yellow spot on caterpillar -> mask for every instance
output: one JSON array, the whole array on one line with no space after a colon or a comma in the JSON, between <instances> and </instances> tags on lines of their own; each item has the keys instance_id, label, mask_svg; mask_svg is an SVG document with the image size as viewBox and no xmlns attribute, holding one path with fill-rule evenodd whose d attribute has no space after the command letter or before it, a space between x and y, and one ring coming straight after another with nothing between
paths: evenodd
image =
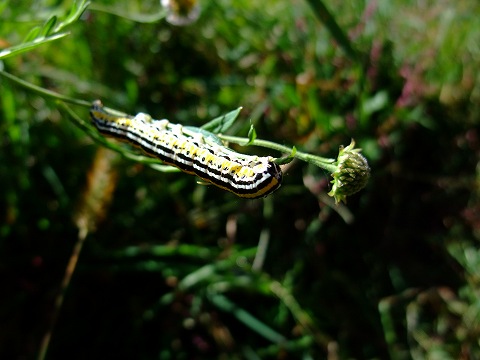
<instances>
[{"instance_id":1,"label":"yellow spot on caterpillar","mask_svg":"<svg viewBox=\"0 0 480 360\"><path fill-rule=\"evenodd\" d=\"M280 186L282 178L281 168L269 157L248 156L236 153L232 150L218 144L210 145L204 141L203 135L193 136L184 134L181 125L170 124L167 120L153 120L150 115L141 113L134 117L104 108L100 101L94 101L90 113L93 123L102 134L128 141L144 150L147 155L158 158L167 164L177 167L186 173L196 175L205 181L231 192L241 197L254 199L270 194ZM196 131L189 127L189 134Z\"/></svg>"}]
</instances>

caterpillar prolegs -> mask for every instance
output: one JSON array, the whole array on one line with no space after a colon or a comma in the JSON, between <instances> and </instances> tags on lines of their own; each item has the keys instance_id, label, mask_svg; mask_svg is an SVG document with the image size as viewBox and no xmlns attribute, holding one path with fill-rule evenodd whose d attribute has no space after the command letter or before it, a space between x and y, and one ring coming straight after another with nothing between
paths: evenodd
<instances>
[{"instance_id":1,"label":"caterpillar prolegs","mask_svg":"<svg viewBox=\"0 0 480 360\"><path fill-rule=\"evenodd\" d=\"M182 130L182 126L171 124L166 120L153 120L149 115L142 113L133 116L121 114L105 108L98 99L93 104L90 110L90 115L93 123L100 133L126 141L141 148L147 155L160 159L165 163L176 167L185 173L197 175L201 179L218 187L231 192L240 197L253 199L267 196L280 187L282 179L282 172L279 165L273 162L272 157L262 157L239 154L230 149L218 144L207 143L200 132L195 136L186 136Z\"/></svg>"}]
</instances>

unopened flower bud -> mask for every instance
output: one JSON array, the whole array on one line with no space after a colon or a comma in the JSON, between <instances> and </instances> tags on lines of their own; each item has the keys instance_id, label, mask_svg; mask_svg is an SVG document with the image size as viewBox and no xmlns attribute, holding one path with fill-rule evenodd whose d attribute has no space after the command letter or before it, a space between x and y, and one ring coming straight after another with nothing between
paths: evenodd
<instances>
[{"instance_id":1,"label":"unopened flower bud","mask_svg":"<svg viewBox=\"0 0 480 360\"><path fill-rule=\"evenodd\" d=\"M359 191L365 187L370 176L370 168L366 159L363 155L360 154L361 149L354 149L355 143L352 139L351 144L346 147L341 146L336 164L336 169L332 174L333 180L331 181L333 185L329 195L334 197L336 203L342 202L346 202L346 197Z\"/></svg>"}]
</instances>

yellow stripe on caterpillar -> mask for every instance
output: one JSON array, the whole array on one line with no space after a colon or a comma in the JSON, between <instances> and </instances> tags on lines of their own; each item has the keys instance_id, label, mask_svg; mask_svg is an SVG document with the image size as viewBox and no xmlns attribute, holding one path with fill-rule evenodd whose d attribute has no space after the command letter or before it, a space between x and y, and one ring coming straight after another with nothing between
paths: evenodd
<instances>
[{"instance_id":1,"label":"yellow stripe on caterpillar","mask_svg":"<svg viewBox=\"0 0 480 360\"><path fill-rule=\"evenodd\" d=\"M253 199L267 196L280 187L282 179L282 172L279 165L273 162L273 157L262 157L239 154L230 149L217 144L213 145L205 143L202 136L188 136L183 133L181 125L170 124L168 120L153 120L150 115L142 113L132 116L106 109L98 99L93 104L90 110L90 114L93 124L102 134L126 141L140 148L148 155L159 159L169 165L174 166L187 173L196 175L205 181L225 190L229 191L240 197Z\"/></svg>"}]
</instances>

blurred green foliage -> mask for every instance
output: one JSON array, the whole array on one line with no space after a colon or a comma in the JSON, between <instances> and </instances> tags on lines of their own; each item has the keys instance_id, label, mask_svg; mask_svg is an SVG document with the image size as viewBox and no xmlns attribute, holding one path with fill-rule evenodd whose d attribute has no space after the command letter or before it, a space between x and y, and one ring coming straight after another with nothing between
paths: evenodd
<instances>
[{"instance_id":1,"label":"blurred green foliage","mask_svg":"<svg viewBox=\"0 0 480 360\"><path fill-rule=\"evenodd\" d=\"M328 195L330 178L313 166L294 162L288 167L282 188L266 200L244 201L216 188L198 185L192 177L178 173L160 173L134 161L105 155L59 103L0 77L0 272L2 287L0 306L0 358L30 358L37 355L57 313L46 358L93 358L228 359L291 358L471 359L480 358L480 306L479 103L480 4L474 0L452 2L380 1L258 1L238 0L200 1L200 18L186 27L168 23L158 1L99 2L87 3L45 0L32 2L4 1L0 4L0 69L41 87L77 99L90 101L99 98L108 106L130 113L144 112L188 125L199 126L242 105L241 121L237 121L230 133L245 136L253 123L259 137L331 158L353 137L371 163L372 175L369 185L344 206L334 206ZM72 250L82 238L82 229L87 229L85 243L61 307L54 307ZM88 119L87 109L71 106L79 117Z\"/></svg>"}]
</instances>

